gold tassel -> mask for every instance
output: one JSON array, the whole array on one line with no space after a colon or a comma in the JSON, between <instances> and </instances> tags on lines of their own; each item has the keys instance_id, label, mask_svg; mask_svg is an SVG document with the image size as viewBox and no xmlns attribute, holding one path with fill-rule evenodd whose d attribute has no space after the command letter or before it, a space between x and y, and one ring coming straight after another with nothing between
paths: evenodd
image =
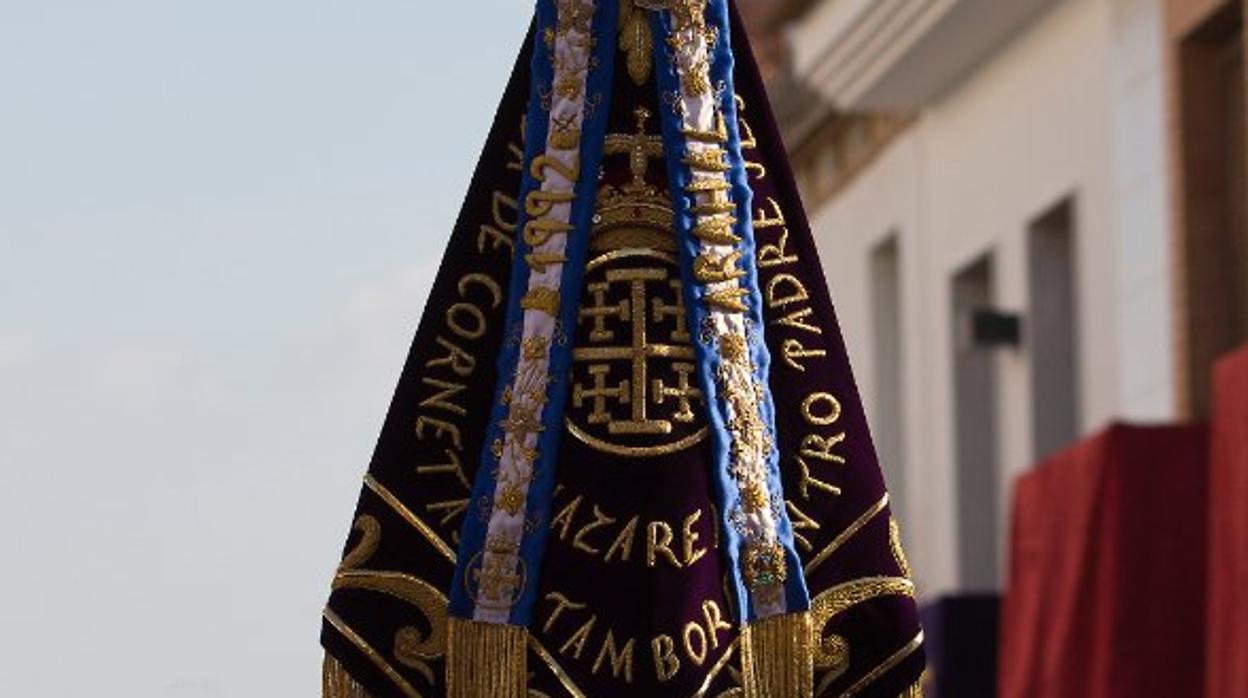
<instances>
[{"instance_id":1,"label":"gold tassel","mask_svg":"<svg viewBox=\"0 0 1248 698\"><path fill-rule=\"evenodd\" d=\"M325 653L323 664L323 698L371 698L368 692L354 680L342 665L330 654Z\"/></svg>"},{"instance_id":2,"label":"gold tassel","mask_svg":"<svg viewBox=\"0 0 1248 698\"><path fill-rule=\"evenodd\" d=\"M742 665L745 698L793 698L813 695L813 632L809 612L802 612L772 617L744 626L741 633Z\"/></svg>"},{"instance_id":3,"label":"gold tassel","mask_svg":"<svg viewBox=\"0 0 1248 698\"><path fill-rule=\"evenodd\" d=\"M484 623L451 617L448 626L449 632L447 658L447 698L525 698L527 691L527 628L512 625Z\"/></svg>"}]
</instances>

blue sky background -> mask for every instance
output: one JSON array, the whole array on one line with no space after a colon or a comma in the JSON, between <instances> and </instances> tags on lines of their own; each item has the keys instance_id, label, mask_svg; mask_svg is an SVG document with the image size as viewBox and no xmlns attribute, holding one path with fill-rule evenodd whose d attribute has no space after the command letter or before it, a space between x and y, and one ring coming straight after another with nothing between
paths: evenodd
<instances>
[{"instance_id":1,"label":"blue sky background","mask_svg":"<svg viewBox=\"0 0 1248 698\"><path fill-rule=\"evenodd\" d=\"M0 6L0 500L1 695L93 698L311 696L319 694L318 617L369 455L447 236L531 13L528 0L433 3L426 0L2 0Z\"/></svg>"}]
</instances>

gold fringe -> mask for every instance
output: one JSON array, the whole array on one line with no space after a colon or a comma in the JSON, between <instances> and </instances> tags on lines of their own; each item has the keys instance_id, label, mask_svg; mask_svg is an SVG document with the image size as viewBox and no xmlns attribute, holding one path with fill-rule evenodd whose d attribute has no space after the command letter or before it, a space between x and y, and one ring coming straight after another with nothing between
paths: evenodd
<instances>
[{"instance_id":1,"label":"gold fringe","mask_svg":"<svg viewBox=\"0 0 1248 698\"><path fill-rule=\"evenodd\" d=\"M449 621L449 632L447 658L447 698L525 698L527 691L527 628L512 625L483 623L451 617Z\"/></svg>"},{"instance_id":2,"label":"gold fringe","mask_svg":"<svg viewBox=\"0 0 1248 698\"><path fill-rule=\"evenodd\" d=\"M744 626L741 633L742 665L745 698L793 698L797 696L811 696L813 692L813 632L809 611L772 617Z\"/></svg>"},{"instance_id":3,"label":"gold fringe","mask_svg":"<svg viewBox=\"0 0 1248 698\"><path fill-rule=\"evenodd\" d=\"M924 682L921 678L920 681L915 684L905 692L898 697L900 698L924 698Z\"/></svg>"},{"instance_id":4,"label":"gold fringe","mask_svg":"<svg viewBox=\"0 0 1248 698\"><path fill-rule=\"evenodd\" d=\"M359 684L355 681L341 664L330 654L325 653L323 664L323 698L371 698L370 694Z\"/></svg>"}]
</instances>

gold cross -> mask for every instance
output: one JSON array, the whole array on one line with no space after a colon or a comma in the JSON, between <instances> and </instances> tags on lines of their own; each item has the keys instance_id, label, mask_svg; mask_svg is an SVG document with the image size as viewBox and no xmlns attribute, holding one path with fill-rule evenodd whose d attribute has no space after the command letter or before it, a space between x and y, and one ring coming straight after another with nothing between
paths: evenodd
<instances>
[{"instance_id":1,"label":"gold cross","mask_svg":"<svg viewBox=\"0 0 1248 698\"><path fill-rule=\"evenodd\" d=\"M676 323L670 338L675 342L689 342L691 338L687 325L686 312L682 290L683 286L679 279L669 280L669 285L673 289L676 300L674 304L666 303L662 297L653 299L652 310L654 322L658 323L669 317Z\"/></svg>"},{"instance_id":2,"label":"gold cross","mask_svg":"<svg viewBox=\"0 0 1248 698\"><path fill-rule=\"evenodd\" d=\"M621 300L618 305L607 305L605 297L610 287L610 284L605 282L588 283L587 289L593 297L593 306L580 308L578 315L580 319L593 318L593 325L589 337L592 342L612 341L615 337L614 332L606 328L606 318L616 316L622 323L629 320L631 311L630 304L628 299Z\"/></svg>"},{"instance_id":3,"label":"gold cross","mask_svg":"<svg viewBox=\"0 0 1248 698\"><path fill-rule=\"evenodd\" d=\"M637 126L636 133L631 135L611 134L606 137L604 144L604 153L608 155L630 155L630 171L633 177L632 182L622 185L621 190L631 193L644 191L648 188L644 179L651 158L661 158L664 154L663 141L661 136L646 135L645 124L652 114L643 107L638 107L634 110Z\"/></svg>"},{"instance_id":4,"label":"gold cross","mask_svg":"<svg viewBox=\"0 0 1248 698\"><path fill-rule=\"evenodd\" d=\"M653 385L654 399L655 403L661 405L670 397L676 398L679 404L678 411L673 415L673 419L685 423L693 422L696 416L692 409L691 401L695 398L701 399L702 395L701 390L691 385L690 376L695 369L695 365L690 363L678 362L671 366L678 376L677 385L673 387L668 387L661 378L653 379Z\"/></svg>"},{"instance_id":5,"label":"gold cross","mask_svg":"<svg viewBox=\"0 0 1248 698\"><path fill-rule=\"evenodd\" d=\"M630 312L631 342L626 346L595 346L576 348L573 355L575 360L593 362L630 361L632 369L631 381L622 382L611 394L603 397L614 397L622 404L631 406L630 419L613 421L605 413L605 402L598 422L591 417L591 423L609 422L608 430L612 434L671 434L672 426L668 420L650 419L647 413L648 361L653 358L692 361L695 356L693 348L687 345L650 343L647 338L647 321L646 312ZM630 291L630 304L633 309L646 309L647 283L669 281L669 272L661 268L636 268L632 269L616 269L606 272L607 283L627 283ZM582 398L591 397L590 391L578 390ZM605 370L600 370L605 383ZM591 366L591 375L598 366Z\"/></svg>"},{"instance_id":6,"label":"gold cross","mask_svg":"<svg viewBox=\"0 0 1248 698\"><path fill-rule=\"evenodd\" d=\"M609 364L592 364L588 370L594 381L593 388L586 390L579 384L574 385L573 396L574 406L578 408L582 407L586 399L593 399L593 408L587 419L590 424L602 424L610 421L610 415L606 409L607 398L612 398L623 404L629 404L631 395L628 379L624 379L614 388L607 387L606 380L611 368Z\"/></svg>"}]
</instances>

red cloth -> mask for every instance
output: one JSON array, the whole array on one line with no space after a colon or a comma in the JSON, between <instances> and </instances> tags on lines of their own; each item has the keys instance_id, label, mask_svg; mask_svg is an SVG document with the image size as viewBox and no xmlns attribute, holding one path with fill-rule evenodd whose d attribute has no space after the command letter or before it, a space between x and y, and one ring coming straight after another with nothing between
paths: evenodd
<instances>
[{"instance_id":1,"label":"red cloth","mask_svg":"<svg viewBox=\"0 0 1248 698\"><path fill-rule=\"evenodd\" d=\"M1206 427L1113 427L1054 456L1016 482L1009 585L1002 611L999 693L1002 698L1198 697L1202 696L1206 561L1205 551L1208 435Z\"/></svg>"},{"instance_id":2,"label":"red cloth","mask_svg":"<svg viewBox=\"0 0 1248 698\"><path fill-rule=\"evenodd\" d=\"M1248 346L1219 363L1215 371L1215 384L1210 481L1210 554L1208 661L1208 697L1213 698L1241 698L1248 695Z\"/></svg>"}]
</instances>

